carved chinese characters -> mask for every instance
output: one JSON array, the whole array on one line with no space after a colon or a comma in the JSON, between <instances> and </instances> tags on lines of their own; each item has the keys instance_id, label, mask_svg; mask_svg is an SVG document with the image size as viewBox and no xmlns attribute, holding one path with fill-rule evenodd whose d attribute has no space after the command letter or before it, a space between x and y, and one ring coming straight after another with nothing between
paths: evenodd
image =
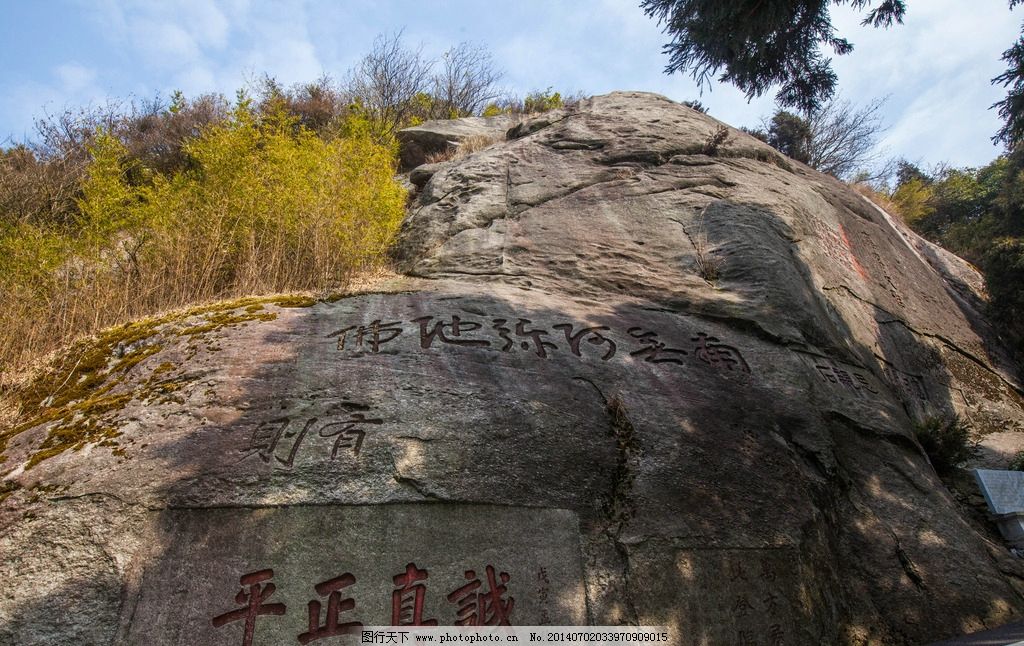
<instances>
[{"instance_id":1,"label":"carved chinese characters","mask_svg":"<svg viewBox=\"0 0 1024 646\"><path fill-rule=\"evenodd\" d=\"M607 325L590 325L562 322L546 326L527 318L494 318L486 320L468 319L458 315L439 317L429 315L411 319L409 328L402 322L376 319L364 324L346 326L327 335L328 339L336 339L337 351L377 353L386 352L388 344L395 342L407 331L418 335L418 350L427 351L447 345L469 350L527 354L543 360L558 354L607 362L616 358L631 357L650 364L694 365L737 374L751 374L751 368L738 349L705 332L695 332L686 336L687 342L681 344L665 341L657 331L635 326L617 332Z\"/></svg>"},{"instance_id":2,"label":"carved chinese characters","mask_svg":"<svg viewBox=\"0 0 1024 646\"><path fill-rule=\"evenodd\" d=\"M869 400L876 399L882 389L890 388L905 404L922 405L929 401L930 397L924 378L898 369L886 360L876 357L879 365L880 377L876 378L867 369L836 360L818 353L798 350L797 354L802 358L813 374L816 380L837 392L856 399Z\"/></svg>"},{"instance_id":3,"label":"carved chinese characters","mask_svg":"<svg viewBox=\"0 0 1024 646\"><path fill-rule=\"evenodd\" d=\"M299 506L257 509L176 510L162 514L160 523L176 537L172 543L159 538L151 542L162 550L152 569L147 569L130 616L130 629L117 643L204 646L326 645L353 642L365 626L479 626L556 624L571 625L586 623L577 517L564 510L437 503L372 506ZM168 605L168 591L182 602Z\"/></svg>"},{"instance_id":4,"label":"carved chinese characters","mask_svg":"<svg viewBox=\"0 0 1024 646\"><path fill-rule=\"evenodd\" d=\"M506 572L498 572L489 563L486 567L486 582L482 582L473 570L467 570L464 577L471 580L445 597L457 607L453 625L475 626L509 625L515 599L507 594L511 576ZM313 599L308 602L308 630L297 635L296 640L302 645L359 631L365 624L356 620L344 621L341 614L355 609L356 601L344 590L357 583L354 574L348 572L314 585L315 594L328 599L325 612L321 600ZM284 615L289 611L284 603L264 603L276 590L275 584L268 581L274 576L274 569L265 569L240 576L242 588L235 597L235 603L244 603L243 607L212 617L211 623L216 629L244 619L241 646L253 646L257 618L261 615ZM392 577L397 588L391 594L391 626L437 626L436 619L422 619L428 572L410 561L403 572Z\"/></svg>"},{"instance_id":5,"label":"carved chinese characters","mask_svg":"<svg viewBox=\"0 0 1024 646\"><path fill-rule=\"evenodd\" d=\"M408 563L405 573L395 575L393 579L396 588L392 594L392 617L391 625L400 626L432 626L437 625L436 619L423 619L423 611L426 588L425 582L429 574L427 570L417 568L414 563Z\"/></svg>"},{"instance_id":6,"label":"carved chinese characters","mask_svg":"<svg viewBox=\"0 0 1024 646\"><path fill-rule=\"evenodd\" d=\"M469 582L448 595L447 599L458 605L458 610L456 624L466 626L479 626L510 625L509 618L515 603L514 598L504 599L510 577L509 573L501 572L496 577L495 568L488 564L486 568L486 585L477 577L475 570L467 570L464 575Z\"/></svg>"},{"instance_id":7,"label":"carved chinese characters","mask_svg":"<svg viewBox=\"0 0 1024 646\"><path fill-rule=\"evenodd\" d=\"M851 398L869 400L873 399L880 394L878 384L868 371L817 353L797 350L796 352L813 374L815 380L836 392Z\"/></svg>"},{"instance_id":8,"label":"carved chinese characters","mask_svg":"<svg viewBox=\"0 0 1024 646\"><path fill-rule=\"evenodd\" d=\"M342 635L357 631L363 624L357 621L342 622L339 617L340 612L350 610L355 607L355 601L351 598L342 599L342 589L355 584L356 578L350 573L346 573L315 585L314 589L318 595L328 597L326 613L321 624L321 601L315 599L308 602L308 617L309 623L307 631L298 635L298 643L305 644L330 637Z\"/></svg>"},{"instance_id":9,"label":"carved chinese characters","mask_svg":"<svg viewBox=\"0 0 1024 646\"><path fill-rule=\"evenodd\" d=\"M276 586L268 581L273 575L273 570L269 569L262 570L242 575L240 579L241 588L235 596L235 603L245 604L242 607L214 617L212 621L213 627L221 627L236 621L244 620L244 627L242 641L242 646L252 646L255 630L256 618L261 615L283 615L286 611L286 605L279 603L264 603L274 593Z\"/></svg>"},{"instance_id":10,"label":"carved chinese characters","mask_svg":"<svg viewBox=\"0 0 1024 646\"><path fill-rule=\"evenodd\" d=\"M317 437L331 440L330 460L335 460L343 449L349 451L356 457L360 452L367 428L383 424L383 419L368 417L363 413L349 413L343 418L319 419L315 417L303 420L296 420L289 417L283 417L261 422L253 430L247 445L240 450L246 457L256 456L265 463L278 467L289 469L294 466L296 456L306 437Z\"/></svg>"},{"instance_id":11,"label":"carved chinese characters","mask_svg":"<svg viewBox=\"0 0 1024 646\"><path fill-rule=\"evenodd\" d=\"M925 382L923 377L905 372L896 368L887 362L882 364L882 371L886 381L896 389L904 399L911 398L909 399L926 400L929 398Z\"/></svg>"}]
</instances>

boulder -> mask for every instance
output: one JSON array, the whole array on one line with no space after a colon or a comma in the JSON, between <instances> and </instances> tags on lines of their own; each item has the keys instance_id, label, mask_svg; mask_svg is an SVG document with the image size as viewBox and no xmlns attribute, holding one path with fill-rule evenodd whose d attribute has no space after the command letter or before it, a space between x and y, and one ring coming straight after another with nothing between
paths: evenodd
<instances>
[{"instance_id":1,"label":"boulder","mask_svg":"<svg viewBox=\"0 0 1024 646\"><path fill-rule=\"evenodd\" d=\"M1024 612L1024 570L990 524L945 487L915 439L914 426L929 417L959 415L979 434L1021 434L1024 413L1011 362L979 310L985 301L977 272L963 261L928 244L849 187L789 159L739 131L658 95L615 92L521 129L519 137L436 169L412 204L394 253L402 274L330 303L282 297L225 303L124 326L69 350L62 366L27 388L21 425L4 433L0 519L0 644L231 644L243 639L245 604L255 595L269 605L254 621L255 644L290 644L309 630L310 602L353 601L338 620L369 625L411 620L391 604L420 591L419 619L451 624L465 611L467 585L498 599L480 619L518 624L635 624L667 627L674 644L918 644L1008 622Z\"/></svg>"},{"instance_id":2,"label":"boulder","mask_svg":"<svg viewBox=\"0 0 1024 646\"><path fill-rule=\"evenodd\" d=\"M400 130L397 134L400 146L400 160L403 168L411 169L425 163L427 156L433 153L440 153L456 147L467 139L476 138L492 140L504 140L507 131L516 123L516 118L510 115L499 115L492 117L472 117L450 120L436 120L428 121L416 126Z\"/></svg>"}]
</instances>

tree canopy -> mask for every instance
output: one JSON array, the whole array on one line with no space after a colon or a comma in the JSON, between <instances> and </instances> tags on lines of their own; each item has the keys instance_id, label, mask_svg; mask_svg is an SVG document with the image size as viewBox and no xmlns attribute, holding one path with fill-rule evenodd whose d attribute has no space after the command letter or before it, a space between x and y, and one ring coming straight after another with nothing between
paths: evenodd
<instances>
[{"instance_id":1,"label":"tree canopy","mask_svg":"<svg viewBox=\"0 0 1024 646\"><path fill-rule=\"evenodd\" d=\"M783 107L795 108L806 114L815 112L834 95L837 78L825 49L837 55L849 54L854 44L836 34L829 12L831 5L847 5L866 12L862 24L888 28L895 23L902 24L907 8L904 0L883 0L872 8L873 0L642 0L641 5L647 15L656 18L672 39L663 49L670 57L665 73L689 71L702 86L722 70L719 81L733 84L751 98L762 95L772 87L779 86L777 101ZM1011 147L1024 140L1024 39L1024 35L1001 57L1008 65L1008 71L992 80L1009 88L1007 98L994 105L1006 125L993 137ZM1008 0L1011 9L1024 0Z\"/></svg>"},{"instance_id":2,"label":"tree canopy","mask_svg":"<svg viewBox=\"0 0 1024 646\"><path fill-rule=\"evenodd\" d=\"M832 98L812 113L801 116L779 108L771 118L763 121L761 129L746 130L790 157L840 179L852 179L855 175L875 179L880 175L886 175L891 169L885 168L871 170L879 161L880 154L874 149L879 134L883 129L879 112L886 100L877 99L859 107L846 100Z\"/></svg>"}]
</instances>

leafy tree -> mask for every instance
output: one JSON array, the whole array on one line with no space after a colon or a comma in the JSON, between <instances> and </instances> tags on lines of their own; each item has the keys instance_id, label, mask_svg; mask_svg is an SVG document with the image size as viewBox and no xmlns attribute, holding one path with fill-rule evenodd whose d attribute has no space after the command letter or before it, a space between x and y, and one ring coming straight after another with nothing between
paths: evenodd
<instances>
[{"instance_id":1,"label":"leafy tree","mask_svg":"<svg viewBox=\"0 0 1024 646\"><path fill-rule=\"evenodd\" d=\"M997 83L1010 88L1006 98L992 106L998 108L999 115L1006 122L993 138L996 141L1000 141L1010 147L1024 140L1024 32L1017 42L1003 53L1002 60L1008 64L1007 71L993 79L993 83ZM1024 0L1009 0L1009 6L1013 8Z\"/></svg>"},{"instance_id":2,"label":"leafy tree","mask_svg":"<svg viewBox=\"0 0 1024 646\"><path fill-rule=\"evenodd\" d=\"M916 178L926 183L930 183L931 178L917 165L904 159L899 159L896 163L896 182L898 187Z\"/></svg>"},{"instance_id":3,"label":"leafy tree","mask_svg":"<svg viewBox=\"0 0 1024 646\"><path fill-rule=\"evenodd\" d=\"M798 161L805 163L810 163L813 133L808 121L790 112L779 110L773 116L768 125L766 141L781 152Z\"/></svg>"},{"instance_id":4,"label":"leafy tree","mask_svg":"<svg viewBox=\"0 0 1024 646\"><path fill-rule=\"evenodd\" d=\"M930 180L921 177L913 176L900 183L890 197L902 218L915 229L919 229L922 221L934 212L934 208L932 204L933 191L930 187Z\"/></svg>"},{"instance_id":5,"label":"leafy tree","mask_svg":"<svg viewBox=\"0 0 1024 646\"><path fill-rule=\"evenodd\" d=\"M861 170L865 181L873 178L872 174L864 170L876 162L878 155L874 152L878 133L882 130L879 112L884 100L876 100L858 109L846 100L830 100L812 113L802 116L780 109L759 130L747 131L790 157L839 178L849 178Z\"/></svg>"},{"instance_id":6,"label":"leafy tree","mask_svg":"<svg viewBox=\"0 0 1024 646\"><path fill-rule=\"evenodd\" d=\"M867 12L861 24L887 28L903 21L907 6L905 0L882 0L873 9L871 0L669 0L641 0L641 6L647 15L656 18L672 39L663 48L670 58L665 73L688 72L703 86L722 70L717 80L735 85L751 99L778 85L777 101L783 108L794 108L805 114L813 113L834 95L837 78L823 47L838 55L845 55L853 51L853 44L836 34L829 12L831 5L848 5ZM1002 55L1009 69L992 81L1010 87L1006 99L995 104L1006 125L994 137L1011 147L1024 139L1024 40L1023 36ZM1011 9L1024 0L1008 0Z\"/></svg>"}]
</instances>

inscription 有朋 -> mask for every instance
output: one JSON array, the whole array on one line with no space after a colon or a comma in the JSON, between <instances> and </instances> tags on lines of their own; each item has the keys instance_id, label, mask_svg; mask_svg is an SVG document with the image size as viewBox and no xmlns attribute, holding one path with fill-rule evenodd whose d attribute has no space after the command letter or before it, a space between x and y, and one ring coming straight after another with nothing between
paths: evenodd
<instances>
[{"instance_id":1,"label":"inscription \u6709\u670b","mask_svg":"<svg viewBox=\"0 0 1024 646\"><path fill-rule=\"evenodd\" d=\"M350 450L353 456L359 455L366 434L365 425L383 425L383 419L369 418L361 413L350 413L348 418L343 420L321 420L315 417L302 421L296 421L289 417L281 417L259 423L252 432L247 445L240 450L246 457L257 456L265 463L289 469L293 467L296 456L311 430L316 429L315 437L334 440L331 446L330 459L335 460L341 450Z\"/></svg>"}]
</instances>

